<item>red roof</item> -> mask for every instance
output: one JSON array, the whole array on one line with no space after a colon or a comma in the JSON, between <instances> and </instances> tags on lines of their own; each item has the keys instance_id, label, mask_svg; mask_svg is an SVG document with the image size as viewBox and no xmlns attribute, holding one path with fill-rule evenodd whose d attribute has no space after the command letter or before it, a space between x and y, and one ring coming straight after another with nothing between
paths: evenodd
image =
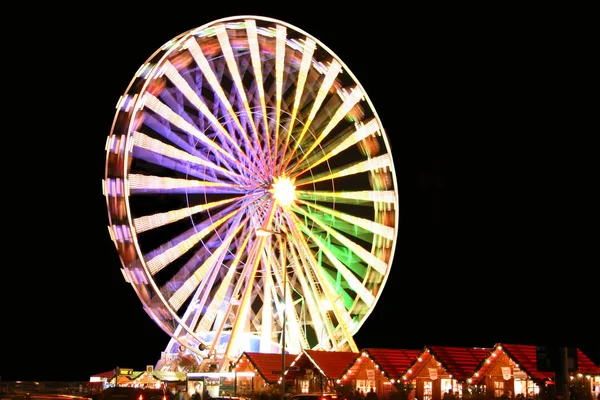
<instances>
[{"instance_id":1,"label":"red roof","mask_svg":"<svg viewBox=\"0 0 600 400\"><path fill-rule=\"evenodd\" d=\"M390 379L398 379L405 374L408 369L415 363L423 350L384 349L374 348L367 348L362 351L367 354L375 363L384 374Z\"/></svg>"},{"instance_id":2,"label":"red roof","mask_svg":"<svg viewBox=\"0 0 600 400\"><path fill-rule=\"evenodd\" d=\"M496 347L503 350L516 364L518 364L520 369L524 371L533 379L541 383L546 380L554 379L554 372L542 372L537 370L537 353L536 346L532 345L504 344L497 344Z\"/></svg>"},{"instance_id":3,"label":"red roof","mask_svg":"<svg viewBox=\"0 0 600 400\"><path fill-rule=\"evenodd\" d=\"M115 375L115 371L113 370L109 370L111 371L108 371L91 375L91 377L98 378L112 379Z\"/></svg>"},{"instance_id":4,"label":"red roof","mask_svg":"<svg viewBox=\"0 0 600 400\"><path fill-rule=\"evenodd\" d=\"M595 364L588 356L579 349L577 349L577 353L578 371L580 373L594 375L600 375L600 366Z\"/></svg>"},{"instance_id":5,"label":"red roof","mask_svg":"<svg viewBox=\"0 0 600 400\"><path fill-rule=\"evenodd\" d=\"M537 370L537 350L535 345L501 344L497 344L496 347L501 349L531 377L535 380L542 381L550 379L554 379L554 372L542 372ZM577 349L577 363L578 365L577 372L585 374L600 375L600 367L598 366L585 355L581 350Z\"/></svg>"},{"instance_id":6,"label":"red roof","mask_svg":"<svg viewBox=\"0 0 600 400\"><path fill-rule=\"evenodd\" d=\"M280 377L282 358L281 354L277 353L244 352L238 359L235 365L235 369L238 370L244 369L249 362L263 379L270 384L276 383ZM297 356L294 354L285 354L285 363L286 369L290 365Z\"/></svg>"},{"instance_id":7,"label":"red roof","mask_svg":"<svg viewBox=\"0 0 600 400\"><path fill-rule=\"evenodd\" d=\"M336 380L341 379L351 364L353 364L356 359L360 354L355 352L336 351L304 350L303 355L307 357L311 361L314 366L319 368L327 378Z\"/></svg>"},{"instance_id":8,"label":"red roof","mask_svg":"<svg viewBox=\"0 0 600 400\"><path fill-rule=\"evenodd\" d=\"M491 348L452 347L445 346L426 346L425 350L430 352L449 374L455 379L464 383L472 377L491 352Z\"/></svg>"}]
</instances>

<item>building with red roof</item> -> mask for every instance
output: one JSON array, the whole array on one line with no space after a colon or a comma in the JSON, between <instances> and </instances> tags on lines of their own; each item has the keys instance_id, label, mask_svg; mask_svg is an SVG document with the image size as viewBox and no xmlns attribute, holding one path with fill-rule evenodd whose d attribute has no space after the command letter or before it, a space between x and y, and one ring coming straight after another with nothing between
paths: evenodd
<instances>
[{"instance_id":1,"label":"building with red roof","mask_svg":"<svg viewBox=\"0 0 600 400\"><path fill-rule=\"evenodd\" d=\"M245 378L237 377L236 388L237 394L248 394L254 392L258 393L272 387L280 384L282 361L282 354L276 353L244 352L233 365L233 370L238 376L244 374ZM285 354L285 365L287 369L297 357L297 354Z\"/></svg>"},{"instance_id":2,"label":"building with red roof","mask_svg":"<svg viewBox=\"0 0 600 400\"><path fill-rule=\"evenodd\" d=\"M538 368L537 347L532 345L508 344L497 343L493 349L469 380L470 384L485 387L488 396L498 398L503 396L512 397L521 395L530 398L539 394L541 386L555 383L555 373ZM600 367L596 365L580 350L576 348L576 366L570 373L570 386L578 385L588 390L592 389L596 394L600 393Z\"/></svg>"},{"instance_id":3,"label":"building with red roof","mask_svg":"<svg viewBox=\"0 0 600 400\"><path fill-rule=\"evenodd\" d=\"M398 381L415 362L422 350L410 349L395 349L365 348L347 368L338 384L352 386L354 389L359 390L363 393L368 393L372 388L379 397L383 396L387 397L392 390L393 385Z\"/></svg>"},{"instance_id":4,"label":"building with red roof","mask_svg":"<svg viewBox=\"0 0 600 400\"><path fill-rule=\"evenodd\" d=\"M402 378L403 382L412 385L416 390L416 397L421 400L442 400L444 393L451 392L460 397L469 384L468 380L475 372L483 361L491 352L490 348L439 346L426 346L416 359L414 364L409 368Z\"/></svg>"},{"instance_id":5,"label":"building with red roof","mask_svg":"<svg viewBox=\"0 0 600 400\"><path fill-rule=\"evenodd\" d=\"M307 392L334 392L336 386L342 379L348 368L356 359L361 354L356 352L343 351L303 350L292 363L286 372L286 382L294 382L287 387L296 392L306 393Z\"/></svg>"}]
</instances>

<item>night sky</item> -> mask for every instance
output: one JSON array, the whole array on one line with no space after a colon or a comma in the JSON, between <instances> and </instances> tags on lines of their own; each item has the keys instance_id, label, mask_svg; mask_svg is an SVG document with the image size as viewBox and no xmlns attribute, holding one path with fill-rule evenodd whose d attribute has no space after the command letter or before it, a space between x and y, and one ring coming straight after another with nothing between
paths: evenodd
<instances>
[{"instance_id":1,"label":"night sky","mask_svg":"<svg viewBox=\"0 0 600 400\"><path fill-rule=\"evenodd\" d=\"M183 32L222 17L247 14L273 17L299 27L323 42L349 67L368 93L390 138L399 187L400 223L391 275L376 308L355 337L359 347L416 348L431 345L491 347L499 343L576 346L600 364L598 246L588 188L595 181L582 178L590 169L591 141L579 133L587 108L571 111L561 91L576 84L572 75L565 79L564 58L572 56L571 36L585 37L585 23L575 33L536 14L513 10L407 9L393 5L363 9L344 8L323 11L315 5L299 4L284 10L269 6L196 6L135 8L120 6L86 9L37 9L37 20L26 18L27 9L15 12L27 37L16 34L6 50L11 74L5 74L5 99L11 103L4 117L14 123L5 127L5 256L0 270L1 330L0 375L1 380L89 380L89 376L118 366L139 369L157 362L169 339L146 315L132 287L123 280L120 261L107 230L108 219L101 183L104 176L105 146L118 100L138 68L161 44Z\"/></svg>"}]
</instances>

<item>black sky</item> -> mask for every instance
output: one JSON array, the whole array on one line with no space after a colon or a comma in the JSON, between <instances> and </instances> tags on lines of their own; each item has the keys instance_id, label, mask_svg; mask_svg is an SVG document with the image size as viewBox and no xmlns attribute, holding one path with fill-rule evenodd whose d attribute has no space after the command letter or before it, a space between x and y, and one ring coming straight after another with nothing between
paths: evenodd
<instances>
[{"instance_id":1,"label":"black sky","mask_svg":"<svg viewBox=\"0 0 600 400\"><path fill-rule=\"evenodd\" d=\"M497 342L540 345L554 344L578 347L600 364L598 265L597 224L592 223L588 189L594 182L580 183L590 164L590 143L578 123L587 110L571 111L562 91L577 83L563 61L572 56L572 36L585 37L585 23L575 35L557 19L545 19L539 10L415 9L374 3L356 10L351 4L325 12L317 2L281 9L269 5L205 6L200 3L179 8L106 6L81 10L49 8L28 19L26 9L16 13L23 30L6 50L12 73L6 75L5 92L11 94L10 129L6 128L5 255L0 283L2 348L0 355L1 380L88 380L90 375L120 366L141 369L158 360L169 339L147 316L132 288L122 278L118 256L108 235L106 206L101 187L104 171L104 148L118 100L140 65L163 43L183 32L222 17L248 14L274 17L301 28L325 44L345 62L367 91L390 137L399 187L400 225L393 268L381 299L355 339L360 347L421 348L427 344L492 347Z\"/></svg>"}]
</instances>

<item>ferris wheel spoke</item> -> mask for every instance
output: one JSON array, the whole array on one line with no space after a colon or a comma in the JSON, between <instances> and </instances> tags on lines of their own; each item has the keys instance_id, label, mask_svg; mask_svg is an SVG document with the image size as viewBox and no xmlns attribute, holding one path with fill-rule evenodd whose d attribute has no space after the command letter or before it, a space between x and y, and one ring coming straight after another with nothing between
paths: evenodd
<instances>
[{"instance_id":1,"label":"ferris wheel spoke","mask_svg":"<svg viewBox=\"0 0 600 400\"><path fill-rule=\"evenodd\" d=\"M299 208L293 210L302 215L311 221L317 226L321 228L323 232L327 234L341 245L335 245L336 248L343 247L345 255L340 253L339 261L340 259L348 260L347 263L352 266L353 273L364 278L366 277L365 272L368 266L376 270L379 274L384 275L387 273L388 267L387 263L376 256L359 244L352 241L338 231L329 227L329 225L325 223L325 219L316 217L315 213L311 213ZM330 242L325 243L324 237L318 237L319 247L333 246ZM331 250L326 249L327 252Z\"/></svg>"},{"instance_id":2,"label":"ferris wheel spoke","mask_svg":"<svg viewBox=\"0 0 600 400\"><path fill-rule=\"evenodd\" d=\"M286 300L283 300L284 272L287 268L287 261L282 259L284 253L290 255L293 249L290 239L278 239L275 246L272 241L268 240L261 254L261 259L266 269L263 274L263 290L256 294L263 297L262 301L263 307L255 316L263 323L256 326L261 330L261 342L264 344L272 342L273 324L277 323L280 331L283 330L282 316L285 308L288 330L294 334L288 334L287 346L291 352L296 352L310 344L307 338L294 305L295 301L294 294L296 290L293 283L303 279L287 280ZM296 265L292 272L297 273L301 271ZM275 304L274 308L268 306L273 300ZM290 249L282 252L284 246ZM275 254L275 249L279 249L279 254Z\"/></svg>"},{"instance_id":3,"label":"ferris wheel spoke","mask_svg":"<svg viewBox=\"0 0 600 400\"><path fill-rule=\"evenodd\" d=\"M281 106L283 94L283 81L285 65L287 27L280 25L276 26L276 40L275 63L275 111L274 142L278 143L281 113Z\"/></svg>"},{"instance_id":4,"label":"ferris wheel spoke","mask_svg":"<svg viewBox=\"0 0 600 400\"><path fill-rule=\"evenodd\" d=\"M246 131L234 110L232 105L224 91L218 79L205 56L198 42L193 38L191 38L186 41L186 47L191 54L196 63L201 70L205 78L209 83L210 87L217 95L219 99L226 109L230 118L232 119L241 135L248 147L253 153L257 160L259 159L258 152L255 147L256 143L251 141Z\"/></svg>"},{"instance_id":5,"label":"ferris wheel spoke","mask_svg":"<svg viewBox=\"0 0 600 400\"><path fill-rule=\"evenodd\" d=\"M156 114L148 113L144 113L144 125L156 132L175 146L192 156L199 158L215 165L218 165L228 170L233 174L246 178L254 181L254 177L242 174L242 169L230 161L226 160L218 154L214 152L207 154L196 147L198 143L194 143L193 136L185 135L181 135L169 125L164 123ZM181 163L176 164L171 160L166 160L155 154L148 154L138 151L133 157L139 157L148 161L171 169L180 171L184 169L185 164ZM133 134L134 136L143 134L136 130ZM134 147L134 152L140 147Z\"/></svg>"},{"instance_id":6,"label":"ferris wheel spoke","mask_svg":"<svg viewBox=\"0 0 600 400\"><path fill-rule=\"evenodd\" d=\"M245 159L247 164L251 164L252 163L248 157L229 133L218 120L216 116L212 113L206 104L201 100L199 96L185 80L180 74L178 70L171 64L167 63L164 68L165 75L171 80L181 93L183 93L190 102L208 119L215 131L220 133L223 137L235 151L235 153L239 155L238 159Z\"/></svg>"},{"instance_id":7,"label":"ferris wheel spoke","mask_svg":"<svg viewBox=\"0 0 600 400\"><path fill-rule=\"evenodd\" d=\"M340 280L344 288L334 289L330 292L341 293L349 289L353 291L370 307L375 299L373 295L362 283L355 275L363 271L358 270L354 271L350 271L348 267L342 263L338 257L336 257L330 248L331 244L326 241L320 236L315 235L310 229L302 228L303 232L310 238L311 242L318 246L318 251L325 255L334 269L330 274L321 276L326 277L330 285L339 285ZM355 249L359 246L355 245ZM321 268L319 271L323 271Z\"/></svg>"},{"instance_id":8,"label":"ferris wheel spoke","mask_svg":"<svg viewBox=\"0 0 600 400\"><path fill-rule=\"evenodd\" d=\"M236 266L232 264L218 287L217 291L210 290L215 284L216 272L222 271L221 264L225 252L230 245L232 240L236 236L230 236L229 240L225 242L199 267L193 259L189 261L183 269L163 287L167 288L164 297L168 298L169 304L175 309L179 309L187 297L194 291L192 300L181 319L181 323L176 329L173 336L178 338L179 343L190 343L189 334L193 337L194 343L203 343L208 340L202 333L210 330L210 325L215 321L218 305L226 304L225 298L229 293L228 289L236 272ZM242 230L243 222L238 219L235 224L235 232ZM168 294L174 292L168 287L174 287L178 288L174 294ZM193 332L187 327L196 327ZM235 265L240 261L236 257ZM206 307L207 300L211 304ZM192 271L185 275L185 271ZM217 253L221 255L212 256ZM208 279L203 278L208 275ZM201 317L202 321L198 322Z\"/></svg>"},{"instance_id":9,"label":"ferris wheel spoke","mask_svg":"<svg viewBox=\"0 0 600 400\"><path fill-rule=\"evenodd\" d=\"M181 116L183 120L205 136L207 140L214 141L215 145L220 146L224 152L230 153L236 159L243 160L248 158L227 130L228 124L222 124L217 121L215 116L204 103L196 101L197 95L192 94L188 84L173 67L165 67L167 72L172 71L170 75L173 83L180 81L180 87L174 86L173 90L163 91L160 95L160 101L169 109ZM144 126L153 127L158 134L194 155L203 154L206 149L202 147L198 148L198 139L194 134L190 134L179 126L174 124L163 116L157 113L145 112L144 117ZM232 159L225 159L221 153L213 152L206 157L212 157L222 165L243 173L242 166L232 163ZM188 99L190 106L181 107L182 98ZM249 164L247 161L244 165Z\"/></svg>"},{"instance_id":10,"label":"ferris wheel spoke","mask_svg":"<svg viewBox=\"0 0 600 400\"><path fill-rule=\"evenodd\" d=\"M265 275L262 282L263 288L262 294L263 298L263 305L260 310L257 311L256 315L259 316L263 323L259 330L260 334L260 352L268 352L270 349L270 345L273 341L273 324L275 312L273 307L269 306L278 298L275 293L274 282L272 277L270 268L266 267L265 270ZM270 266L270 263L265 262L264 266Z\"/></svg>"},{"instance_id":11,"label":"ferris wheel spoke","mask_svg":"<svg viewBox=\"0 0 600 400\"><path fill-rule=\"evenodd\" d=\"M243 193L244 187L235 183L219 182L212 182L200 180L187 180L183 178L172 178L160 176L133 174L129 176L129 189L131 194L171 193L218 193L222 194L231 193L229 194Z\"/></svg>"},{"instance_id":12,"label":"ferris wheel spoke","mask_svg":"<svg viewBox=\"0 0 600 400\"><path fill-rule=\"evenodd\" d=\"M290 174L292 174L296 168L302 164L302 163L314 150L331 132L336 126L352 109L361 99L363 96L362 90L356 86L344 100L340 107L336 111L318 137L304 153L300 159L295 163L295 167L291 169Z\"/></svg>"},{"instance_id":13,"label":"ferris wheel spoke","mask_svg":"<svg viewBox=\"0 0 600 400\"><path fill-rule=\"evenodd\" d=\"M207 137L196 127L176 113L170 108L150 93L146 93L144 97L144 105L178 128L188 133L199 140L205 145L216 153L215 156L219 156L228 160L239 169L249 175L255 176L256 170L250 170L230 153L216 142L213 141Z\"/></svg>"},{"instance_id":14,"label":"ferris wheel spoke","mask_svg":"<svg viewBox=\"0 0 600 400\"><path fill-rule=\"evenodd\" d=\"M259 253L264 243L264 238L254 243L249 252L249 257L240 277L234 289L234 293L239 293L240 300L237 312L230 314L228 320L231 325L231 334L225 353L230 355L235 348L239 351L238 345L236 342L243 331L247 328L252 316L251 303L255 300L257 287L253 284L255 284L260 263ZM224 320L218 330L222 330L223 326L226 321ZM252 331L256 331L255 327Z\"/></svg>"},{"instance_id":15,"label":"ferris wheel spoke","mask_svg":"<svg viewBox=\"0 0 600 400\"><path fill-rule=\"evenodd\" d=\"M287 129L287 133L282 148L282 159L286 159L287 150L290 138L293 131L304 91L313 55L316 48L316 43L310 38L306 38L302 48L303 52L301 64L298 74L298 77L290 119L289 125ZM283 173L283 161L281 167L278 171L278 173Z\"/></svg>"},{"instance_id":16,"label":"ferris wheel spoke","mask_svg":"<svg viewBox=\"0 0 600 400\"><path fill-rule=\"evenodd\" d=\"M239 286L242 281L241 279L235 280L235 276L239 273L241 257L247 246L249 237L246 237L237 249L236 255L230 264L225 277L218 283L212 282L219 287L215 290L210 290L210 285L204 289L199 301L197 308L204 311L201 319L197 326L196 330L200 332L209 332L214 330L214 325L217 319L225 320L224 316L229 315L232 305L236 304L239 294ZM244 222L240 222L234 232L239 233L243 228ZM226 311L223 310L224 305L228 305ZM230 239L229 244L233 243ZM243 271L241 276L244 276Z\"/></svg>"},{"instance_id":17,"label":"ferris wheel spoke","mask_svg":"<svg viewBox=\"0 0 600 400\"><path fill-rule=\"evenodd\" d=\"M298 294L299 299L295 301L287 300L285 304L290 305L291 312L286 311L288 315L292 314L293 316L291 331L300 333L291 336L296 340L295 346L290 346L290 352L294 351L299 353L302 349L311 347L305 328L306 324L305 320L306 316L301 316L295 304L299 304L301 311L310 315L310 319L314 332L319 332L323 330L324 322L315 298L311 294L313 293L311 285L308 281L308 277L305 275L303 266L296 255L291 256L293 260L292 264L294 275L297 279L292 283L289 284L293 286L292 290ZM288 289L289 297L292 296L292 291ZM307 310L304 311L303 301L305 302Z\"/></svg>"},{"instance_id":18,"label":"ferris wheel spoke","mask_svg":"<svg viewBox=\"0 0 600 400\"><path fill-rule=\"evenodd\" d=\"M179 276L175 276L172 281L178 285L177 289L168 299L169 304L174 310L178 310L186 302L193 292L206 277L216 268L220 266L218 260L224 253L227 249L222 246L219 246L200 267L196 268L193 273L182 280L180 275L186 271L181 268ZM223 242L224 245L227 242Z\"/></svg>"},{"instance_id":19,"label":"ferris wheel spoke","mask_svg":"<svg viewBox=\"0 0 600 400\"><path fill-rule=\"evenodd\" d=\"M287 159L284 163L285 166L283 170L286 170L287 166L292 159L295 152L302 141L309 128L311 123L317 114L325 98L332 87L338 74L341 72L342 68L340 64L334 59L329 66L325 77L319 89L309 114L306 119L305 123L301 132Z\"/></svg>"},{"instance_id":20,"label":"ferris wheel spoke","mask_svg":"<svg viewBox=\"0 0 600 400\"><path fill-rule=\"evenodd\" d=\"M134 141L134 155L137 159L141 159L170 169L193 174L194 168L202 168L203 174L197 173L205 180L215 182L219 182L224 179L228 179L241 185L245 183L252 184L252 181L247 177L238 174L226 168L219 166L212 162L202 157L196 156L152 138L140 132L136 131L133 135ZM146 152L136 151L137 148Z\"/></svg>"},{"instance_id":21,"label":"ferris wheel spoke","mask_svg":"<svg viewBox=\"0 0 600 400\"><path fill-rule=\"evenodd\" d=\"M227 32L224 25L220 24L215 27L217 37L220 44L229 70L237 90L237 93L240 98L246 113L248 121L250 124L256 145L260 143L258 134L258 130L255 124L246 94L246 90L242 81L239 70Z\"/></svg>"},{"instance_id":22,"label":"ferris wheel spoke","mask_svg":"<svg viewBox=\"0 0 600 400\"><path fill-rule=\"evenodd\" d=\"M334 157L339 155L353 146L358 145L367 139L372 137L381 129L376 120L372 119L367 124L358 124L325 145L319 153L312 152L317 145L313 144L310 150L306 153L307 157L305 157L306 163L301 165L306 165L304 169L294 172L290 170L289 174L299 176ZM297 161L294 168L300 167L300 161ZM370 154L372 157L374 154ZM324 132L321 137L325 134Z\"/></svg>"},{"instance_id":23,"label":"ferris wheel spoke","mask_svg":"<svg viewBox=\"0 0 600 400\"><path fill-rule=\"evenodd\" d=\"M143 232L167 225L207 210L215 209L219 209L228 204L234 201L239 201L235 198L222 200L180 209L138 217L133 220L133 224L137 232Z\"/></svg>"},{"instance_id":24,"label":"ferris wheel spoke","mask_svg":"<svg viewBox=\"0 0 600 400\"><path fill-rule=\"evenodd\" d=\"M331 171L327 171L302 178L295 181L296 186L301 186L312 183L348 176L354 175L362 173L382 170L386 171L392 168L392 161L389 154L385 154L383 155L371 158L348 165L337 168Z\"/></svg>"},{"instance_id":25,"label":"ferris wheel spoke","mask_svg":"<svg viewBox=\"0 0 600 400\"><path fill-rule=\"evenodd\" d=\"M309 203L298 200L298 203L305 205L308 213L315 214L315 212L311 210L311 208L320 212L314 219L320 219L334 225L336 230L342 231L351 234L358 231L359 232L353 235L359 237L362 239L366 240L365 236L360 234L360 230L366 231L373 235L378 235L392 241L395 232L394 228L375 221L341 212L331 208L313 203ZM348 225L338 223L337 219L347 223ZM356 229L352 229L352 225L356 227Z\"/></svg>"},{"instance_id":26,"label":"ferris wheel spoke","mask_svg":"<svg viewBox=\"0 0 600 400\"><path fill-rule=\"evenodd\" d=\"M354 352L358 350L346 326L346 319L342 319L342 314L337 308L340 306L336 300L337 294L322 270L321 262L317 261L316 254L306 240L311 238L306 233L306 226L293 214L287 213L288 225L294 239L294 243L298 250L299 257L311 282L313 291L318 304L318 313L322 316L324 322L323 326L327 332L327 340L332 343L320 343L325 348L339 348L342 342L347 343ZM344 338L337 332L341 328ZM335 315L335 323L329 312ZM315 244L312 240L310 244Z\"/></svg>"},{"instance_id":27,"label":"ferris wheel spoke","mask_svg":"<svg viewBox=\"0 0 600 400\"><path fill-rule=\"evenodd\" d=\"M314 191L296 190L297 197L301 200L309 201L312 200L321 202L340 203L367 206L372 206L375 204L381 204L381 207L391 207L397 199L396 194L390 190L374 190L352 191L343 192L325 191Z\"/></svg>"},{"instance_id":28,"label":"ferris wheel spoke","mask_svg":"<svg viewBox=\"0 0 600 400\"><path fill-rule=\"evenodd\" d=\"M299 353L304 348L311 347L307 334L306 327L306 316L302 317L304 301L308 306L308 310L310 325L314 326L317 331L323 327L323 317L313 295L316 291L312 290L311 285L315 284L313 280L311 283L306 282L309 280L304 271L305 264L299 256L297 250L294 246L294 239L287 235L283 245L290 249L286 251L286 260L283 261L285 266L281 265L275 267L273 275L277 277L277 287L283 287L283 267L287 271L289 261L293 274L290 279L287 279L286 296L278 308L281 310L285 307L286 318L288 322L288 326L287 330L293 334L287 334L288 339L287 344L291 352ZM271 290L273 297L283 299L283 293L277 293L274 286ZM269 264L277 265L277 261L270 261ZM302 308L301 313L299 313L298 306ZM277 315L282 315L280 310ZM275 285L273 280L270 284Z\"/></svg>"},{"instance_id":29,"label":"ferris wheel spoke","mask_svg":"<svg viewBox=\"0 0 600 400\"><path fill-rule=\"evenodd\" d=\"M176 310L178 310L205 278L208 275L212 275L212 280L214 283L214 272L221 267L224 255L228 250L231 242L234 236L228 236L209 256L199 267L194 269L191 274L183 267L173 279L175 281L179 281L177 290L171 296L168 300L169 304ZM224 292L220 292L224 298ZM242 228L240 226L238 230ZM218 299L214 299L216 302Z\"/></svg>"},{"instance_id":30,"label":"ferris wheel spoke","mask_svg":"<svg viewBox=\"0 0 600 400\"><path fill-rule=\"evenodd\" d=\"M256 23L253 19L247 19L245 22L248 39L248 43L250 51L252 65L256 83L256 89L258 93L263 121L263 128L267 142L269 137L269 128L267 107L265 98L264 81L262 70L262 63ZM269 158L272 163L272 155L269 153ZM257 137L257 142L260 142Z\"/></svg>"},{"instance_id":31,"label":"ferris wheel spoke","mask_svg":"<svg viewBox=\"0 0 600 400\"><path fill-rule=\"evenodd\" d=\"M217 213L212 219L208 220L196 227L192 228L177 236L158 248L145 255L146 263L151 274L153 275L164 268L196 245L201 240L211 233L220 226L235 217L240 213L244 213L247 204L241 208L233 207L227 208Z\"/></svg>"},{"instance_id":32,"label":"ferris wheel spoke","mask_svg":"<svg viewBox=\"0 0 600 400\"><path fill-rule=\"evenodd\" d=\"M198 139L205 145L217 153L235 163L236 159L232 155L226 151L216 143L208 138L194 126L179 115L153 95L147 92L144 96L144 105L174 125Z\"/></svg>"},{"instance_id":33,"label":"ferris wheel spoke","mask_svg":"<svg viewBox=\"0 0 600 400\"><path fill-rule=\"evenodd\" d=\"M264 271L261 284L262 291L256 290L258 296L262 296L262 302L263 306L258 312L264 325L260 328L261 340L261 346L266 350L265 346L271 343L275 340L273 335L276 330L273 326L278 322L282 327L281 310L281 305L282 293L279 289L281 288L281 279L276 280L274 274L278 272L281 278L281 266L274 254L274 248L265 244L262 251L260 251L260 262L264 267Z\"/></svg>"}]
</instances>

